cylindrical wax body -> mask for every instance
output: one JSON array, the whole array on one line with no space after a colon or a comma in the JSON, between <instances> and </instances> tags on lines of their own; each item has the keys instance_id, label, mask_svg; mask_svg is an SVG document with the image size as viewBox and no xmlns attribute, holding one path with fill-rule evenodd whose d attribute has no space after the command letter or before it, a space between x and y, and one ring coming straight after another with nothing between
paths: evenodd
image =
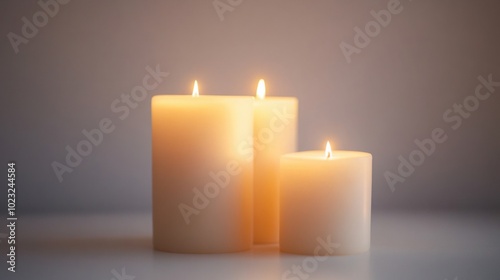
<instances>
[{"instance_id":1,"label":"cylindrical wax body","mask_svg":"<svg viewBox=\"0 0 500 280\"><path fill-rule=\"evenodd\" d=\"M279 199L278 195L279 183L279 170L280 158L283 154L296 152L298 103L297 99L293 97L266 97L262 99L255 100L254 119L254 243L258 244L271 243L277 243L279 236Z\"/></svg>"},{"instance_id":2,"label":"cylindrical wax body","mask_svg":"<svg viewBox=\"0 0 500 280\"><path fill-rule=\"evenodd\" d=\"M152 97L152 110L153 228L154 249L178 253L214 253L235 252L249 249L252 243L253 195L253 165L251 151L243 155L239 150L239 146L253 135L253 97L217 96L172 96L164 95Z\"/></svg>"},{"instance_id":3,"label":"cylindrical wax body","mask_svg":"<svg viewBox=\"0 0 500 280\"><path fill-rule=\"evenodd\" d=\"M322 255L338 255L359 253L369 250L370 244L370 234L372 175L372 156L368 153L349 151L333 151L333 158L325 158L325 151L310 151L284 155L281 159L280 190L280 251L297 254L316 255L320 250Z\"/></svg>"}]
</instances>

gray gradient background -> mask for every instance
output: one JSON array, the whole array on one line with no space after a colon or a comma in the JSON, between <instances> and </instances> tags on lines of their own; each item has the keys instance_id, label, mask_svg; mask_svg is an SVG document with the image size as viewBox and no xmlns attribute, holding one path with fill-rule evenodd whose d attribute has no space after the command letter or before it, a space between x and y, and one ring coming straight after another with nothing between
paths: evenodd
<instances>
[{"instance_id":1,"label":"gray gradient background","mask_svg":"<svg viewBox=\"0 0 500 280\"><path fill-rule=\"evenodd\" d=\"M119 121L109 107L111 102L141 83L147 64L171 73L154 93L190 93L193 79L199 79L202 94L253 95L259 78L266 78L269 95L294 96L299 99L299 150L322 149L326 138L332 139L338 148L371 152L374 158L373 181L373 208L378 209L464 209L491 210L500 208L500 89L463 123L460 129L452 131L442 118L444 111L474 92L478 76L492 74L495 80L500 80L500 3L494 0L470 1L401 1L404 8L380 34L348 64L338 46L343 40L352 44L355 26L363 26L372 19L369 11L385 8L388 1L362 1L246 0L220 22L211 1L189 0L167 1L72 1L62 7L58 14L15 54L6 36L8 32L20 33L22 16L30 18L39 8L35 1L2 1L0 5L0 105L0 152L2 165L11 159L17 162L18 209L22 212L50 212L151 211L151 149L150 98L141 103L125 121ZM450 138L407 180L392 193L383 177L384 171L396 169L399 155L407 156L415 147L413 140L428 137L435 127L443 127ZM59 183L51 167L51 161L64 161L66 144L74 147L83 137L80 130L95 128L103 117L111 117L117 127L71 174L65 174L63 183ZM6 192L1 192L0 209L6 209Z\"/></svg>"}]
</instances>

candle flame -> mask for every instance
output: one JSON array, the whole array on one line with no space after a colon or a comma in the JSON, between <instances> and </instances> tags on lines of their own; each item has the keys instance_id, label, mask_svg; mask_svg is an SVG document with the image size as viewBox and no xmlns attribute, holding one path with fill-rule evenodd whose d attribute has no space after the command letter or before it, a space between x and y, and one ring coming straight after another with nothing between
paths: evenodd
<instances>
[{"instance_id":1,"label":"candle flame","mask_svg":"<svg viewBox=\"0 0 500 280\"><path fill-rule=\"evenodd\" d=\"M330 159L334 157L333 156L331 146L329 141L327 141L325 152L325 157L326 159Z\"/></svg>"},{"instance_id":2,"label":"candle flame","mask_svg":"<svg viewBox=\"0 0 500 280\"><path fill-rule=\"evenodd\" d=\"M192 95L194 97L198 97L199 95L198 83L196 79L194 82L194 85Z\"/></svg>"},{"instance_id":3,"label":"candle flame","mask_svg":"<svg viewBox=\"0 0 500 280\"><path fill-rule=\"evenodd\" d=\"M264 99L266 94L266 92L265 81L262 79L260 79L258 84L257 91L257 98L260 99Z\"/></svg>"}]
</instances>

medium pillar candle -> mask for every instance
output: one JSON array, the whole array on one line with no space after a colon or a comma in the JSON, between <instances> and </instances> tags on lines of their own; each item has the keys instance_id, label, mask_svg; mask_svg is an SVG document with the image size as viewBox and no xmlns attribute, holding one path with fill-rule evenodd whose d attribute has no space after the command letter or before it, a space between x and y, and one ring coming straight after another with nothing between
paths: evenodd
<instances>
[{"instance_id":1,"label":"medium pillar candle","mask_svg":"<svg viewBox=\"0 0 500 280\"><path fill-rule=\"evenodd\" d=\"M254 110L254 243L258 244L269 243L277 243L279 235L279 199L278 195L279 183L279 165L280 157L284 154L296 151L298 102L296 98L292 97L269 97L265 96L265 85L263 80L261 80L258 87Z\"/></svg>"},{"instance_id":2,"label":"medium pillar candle","mask_svg":"<svg viewBox=\"0 0 500 280\"><path fill-rule=\"evenodd\" d=\"M370 244L370 230L371 208L372 156L368 153L352 151L329 151L311 151L288 154L281 157L280 196L280 250L289 253L311 255L322 254L339 255L359 253L369 250Z\"/></svg>"},{"instance_id":3,"label":"medium pillar candle","mask_svg":"<svg viewBox=\"0 0 500 280\"><path fill-rule=\"evenodd\" d=\"M218 253L235 252L249 249L252 243L252 201L253 163L247 154L240 153L238 148L240 144L253 134L253 97L217 96L177 96L164 95L152 97L152 137L153 229L154 249L176 253Z\"/></svg>"}]
</instances>

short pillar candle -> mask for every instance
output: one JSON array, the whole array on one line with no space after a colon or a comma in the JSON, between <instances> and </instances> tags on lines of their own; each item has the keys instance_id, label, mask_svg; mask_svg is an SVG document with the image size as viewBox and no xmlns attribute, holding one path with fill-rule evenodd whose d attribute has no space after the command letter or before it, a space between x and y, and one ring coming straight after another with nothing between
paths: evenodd
<instances>
[{"instance_id":1,"label":"short pillar candle","mask_svg":"<svg viewBox=\"0 0 500 280\"><path fill-rule=\"evenodd\" d=\"M280 251L289 253L309 255L318 255L318 250L325 247L325 243L334 244L326 250L321 250L319 254L324 255L342 255L360 253L369 250L370 242L371 198L372 182L372 154L354 151L330 151L328 142L327 151L312 151L293 153L282 156L280 166Z\"/></svg>"}]
</instances>

